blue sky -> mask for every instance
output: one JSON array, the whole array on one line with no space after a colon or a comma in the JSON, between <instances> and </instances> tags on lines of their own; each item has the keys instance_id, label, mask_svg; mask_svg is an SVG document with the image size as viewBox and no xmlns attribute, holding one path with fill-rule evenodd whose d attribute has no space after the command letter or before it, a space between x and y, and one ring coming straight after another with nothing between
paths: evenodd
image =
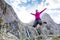
<instances>
[{"instance_id":1,"label":"blue sky","mask_svg":"<svg viewBox=\"0 0 60 40\"><path fill-rule=\"evenodd\" d=\"M32 12L35 13L35 10L38 9L40 11L44 9L44 8L48 8L47 9L44 13L48 13L54 21L55 22L59 24L60 22L60 0L49 0L51 1L47 0L5 0L8 4L12 6L19 18L22 22L27 23L28 23L35 19L34 16L33 17L30 13Z\"/></svg>"}]
</instances>

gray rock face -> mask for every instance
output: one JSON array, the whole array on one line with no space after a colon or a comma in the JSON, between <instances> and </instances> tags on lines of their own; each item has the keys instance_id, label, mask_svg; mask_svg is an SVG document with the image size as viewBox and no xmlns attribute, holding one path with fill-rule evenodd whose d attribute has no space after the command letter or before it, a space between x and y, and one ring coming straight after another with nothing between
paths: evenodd
<instances>
[{"instance_id":1,"label":"gray rock face","mask_svg":"<svg viewBox=\"0 0 60 40\"><path fill-rule=\"evenodd\" d=\"M43 20L41 21L46 21L47 23L46 27L47 27L48 30L50 27L51 31L53 31L54 36L55 35L59 34L60 36L59 32L60 33L59 31L60 27L59 25L54 22L48 14L44 14L41 19ZM48 29L48 27L49 27L49 28Z\"/></svg>"},{"instance_id":2,"label":"gray rock face","mask_svg":"<svg viewBox=\"0 0 60 40\"><path fill-rule=\"evenodd\" d=\"M1 27L0 25L1 30L0 30L2 34L1 35L3 34L3 36L5 35L9 35L6 33L9 33L20 39L19 30L19 25L18 27L19 21L19 20L16 14L11 6L7 4L4 0L0 0L0 23ZM2 32L2 30L3 30L3 31ZM3 38L4 38L5 37L3 37ZM14 39L15 39L15 38L14 37ZM9 38L9 40L10 40L10 39Z\"/></svg>"},{"instance_id":3,"label":"gray rock face","mask_svg":"<svg viewBox=\"0 0 60 40\"><path fill-rule=\"evenodd\" d=\"M29 33L30 29L28 28L26 28L25 24L20 21L17 16L12 7L5 2L4 0L0 0L0 6L1 4L0 9L0 30L1 28L0 32L2 36L3 35L2 37L1 35L2 39L6 40L11 40L11 38L9 39L8 36L13 35L11 36L13 40L15 40L15 37L19 40L19 39L22 40L28 37L30 37L29 34L30 36L30 31ZM34 30L33 27L32 30ZM33 33L34 33L34 32L33 31ZM32 38L32 35L31 36ZM6 36L8 37L5 37Z\"/></svg>"},{"instance_id":4,"label":"gray rock face","mask_svg":"<svg viewBox=\"0 0 60 40\"><path fill-rule=\"evenodd\" d=\"M33 38L30 40L35 40L35 39L38 40L39 40L39 39L38 35L39 37L38 31L42 33L40 34L44 36L42 36L43 40L46 40L43 38L49 38L46 36L51 35L60 35L60 25L56 24L50 17L49 15L45 13L41 18L43 23L44 21L48 23L46 24L42 23L44 24L41 26L39 25L35 28L32 27L32 23L26 24L22 23L18 18L12 7L5 2L4 0L0 0L0 40L22 40L26 39L27 40L26 38L30 38L28 39ZM2 37L2 35L3 35L3 36ZM41 38L41 37L40 36L40 38ZM36 39L36 38L37 38L38 39Z\"/></svg>"}]
</instances>

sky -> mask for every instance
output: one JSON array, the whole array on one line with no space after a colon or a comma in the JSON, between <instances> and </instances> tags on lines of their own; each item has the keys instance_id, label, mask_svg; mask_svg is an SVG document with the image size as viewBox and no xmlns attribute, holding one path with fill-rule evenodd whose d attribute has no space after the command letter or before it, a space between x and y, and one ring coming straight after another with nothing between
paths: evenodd
<instances>
[{"instance_id":1,"label":"sky","mask_svg":"<svg viewBox=\"0 0 60 40\"><path fill-rule=\"evenodd\" d=\"M55 23L60 24L60 0L5 0L8 4L12 6L16 13L19 19L24 23L28 23L35 19L34 16L33 16L29 13L34 13L35 15L35 10L38 9L40 11L44 9L45 8L47 8L47 10L43 12L49 14L51 18L52 18Z\"/></svg>"}]
</instances>

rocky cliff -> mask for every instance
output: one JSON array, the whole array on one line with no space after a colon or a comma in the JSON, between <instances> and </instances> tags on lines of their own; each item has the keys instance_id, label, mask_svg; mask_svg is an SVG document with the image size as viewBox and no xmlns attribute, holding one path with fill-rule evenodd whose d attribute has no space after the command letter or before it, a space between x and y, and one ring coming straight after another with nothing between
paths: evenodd
<instances>
[{"instance_id":1,"label":"rocky cliff","mask_svg":"<svg viewBox=\"0 0 60 40\"><path fill-rule=\"evenodd\" d=\"M20 35L19 35L19 26L18 25L19 25L19 22L20 22L15 12L14 12L13 8L9 5L4 0L0 0L0 34L3 35L1 39L4 39L5 38L6 40L8 40L8 39L11 40L11 39L7 38L8 36L7 35L8 35L7 33L9 33L10 36L11 36L12 40L14 39L15 40L15 38L13 37L20 38ZM13 35L12 37L11 35ZM7 37L5 37L6 35ZM11 34L11 35L10 34Z\"/></svg>"},{"instance_id":2,"label":"rocky cliff","mask_svg":"<svg viewBox=\"0 0 60 40\"><path fill-rule=\"evenodd\" d=\"M26 24L23 23L18 18L12 7L9 5L4 0L0 0L0 40L25 40L26 39L26 40L29 39L29 40L39 40L42 39L42 40L48 40L48 39L53 40L56 39L57 40L58 37L57 36L52 36L50 37L49 35L60 35L60 25L57 24L51 18L49 15L45 13L41 18L43 22L46 21L47 22L47 24L45 24L43 23L43 25L41 26L39 25L35 28L32 27L32 23ZM42 36L39 36L38 31L41 33L40 35ZM38 29L38 30L37 30ZM51 38L52 37L52 38Z\"/></svg>"}]
</instances>

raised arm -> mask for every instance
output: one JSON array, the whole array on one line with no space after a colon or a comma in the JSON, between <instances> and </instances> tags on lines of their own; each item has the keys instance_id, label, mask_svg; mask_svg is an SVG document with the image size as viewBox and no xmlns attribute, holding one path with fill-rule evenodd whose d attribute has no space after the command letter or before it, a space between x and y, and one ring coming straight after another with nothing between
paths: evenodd
<instances>
[{"instance_id":1,"label":"raised arm","mask_svg":"<svg viewBox=\"0 0 60 40\"><path fill-rule=\"evenodd\" d=\"M48 8L46 8L44 9L39 13L45 12L44 11Z\"/></svg>"},{"instance_id":2,"label":"raised arm","mask_svg":"<svg viewBox=\"0 0 60 40\"><path fill-rule=\"evenodd\" d=\"M30 13L33 15L36 15L32 13Z\"/></svg>"}]
</instances>

